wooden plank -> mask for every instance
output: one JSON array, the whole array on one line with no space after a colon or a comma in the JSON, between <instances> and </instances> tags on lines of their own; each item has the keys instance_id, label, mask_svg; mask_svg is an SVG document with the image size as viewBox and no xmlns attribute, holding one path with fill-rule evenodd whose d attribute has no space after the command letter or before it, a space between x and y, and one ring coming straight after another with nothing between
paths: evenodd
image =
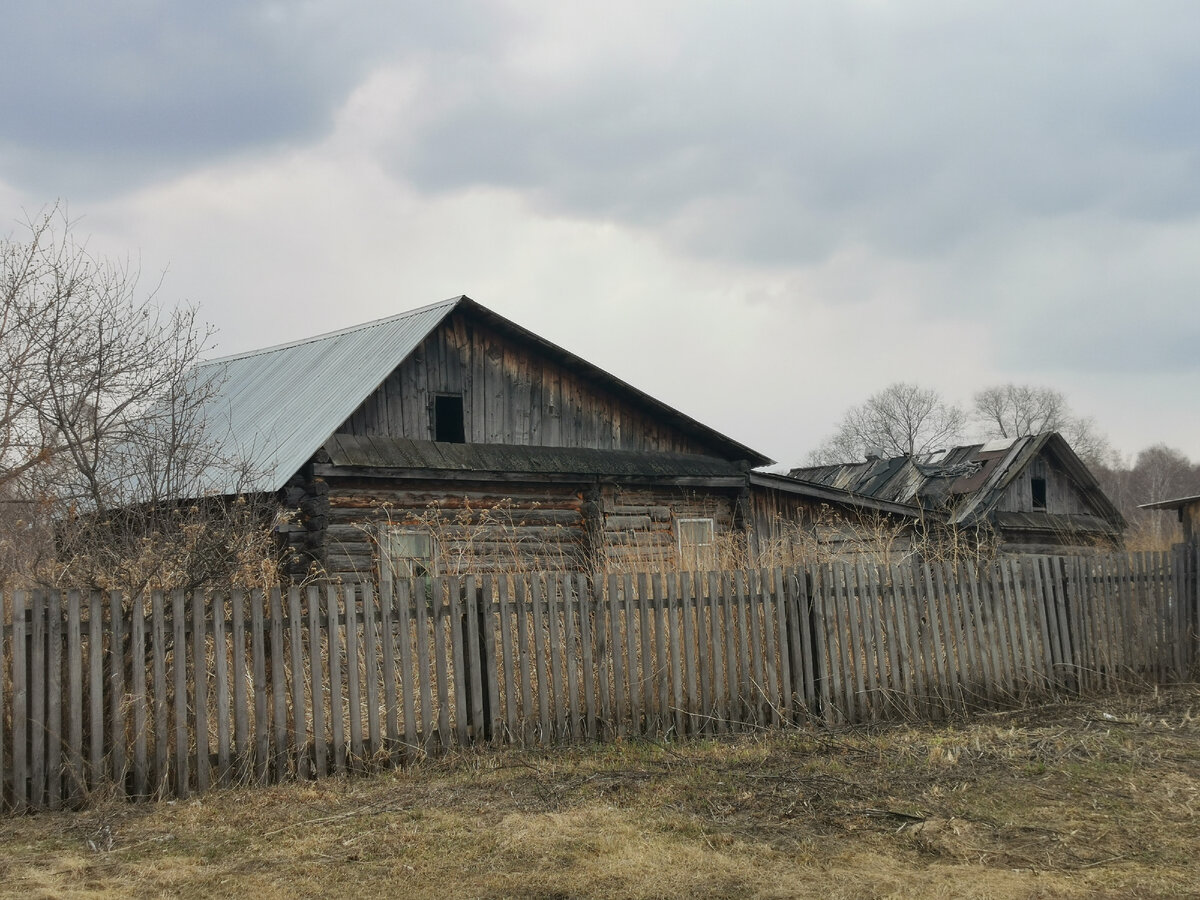
<instances>
[{"instance_id":1,"label":"wooden plank","mask_svg":"<svg viewBox=\"0 0 1200 900\"><path fill-rule=\"evenodd\" d=\"M125 691L124 662L127 640L121 594L112 590L109 595L110 619L109 623L110 643L110 709L111 731L110 769L115 796L121 799L125 794L125 778L127 763L126 747L127 737L125 717Z\"/></svg>"},{"instance_id":2,"label":"wooden plank","mask_svg":"<svg viewBox=\"0 0 1200 900\"><path fill-rule=\"evenodd\" d=\"M1030 687L1029 668L1026 659L1016 612L1016 599L1013 592L1010 562L1002 559L997 562L1000 589L1003 593L1008 645L1012 657L1013 667L1014 688L1022 695L1026 693Z\"/></svg>"},{"instance_id":3,"label":"wooden plank","mask_svg":"<svg viewBox=\"0 0 1200 900\"><path fill-rule=\"evenodd\" d=\"M971 690L971 684L981 679L979 660L970 633L969 617L964 609L966 593L966 589L960 568L945 560L943 567L948 584L947 595L959 663L960 679L960 689L963 693L965 703L973 702L978 693Z\"/></svg>"},{"instance_id":4,"label":"wooden plank","mask_svg":"<svg viewBox=\"0 0 1200 900\"><path fill-rule=\"evenodd\" d=\"M926 636L926 651L931 664L931 680L943 711L948 710L951 698L950 679L946 666L940 623L939 599L936 594L931 570L928 565L917 563L919 575L916 584L923 588L921 606L925 614Z\"/></svg>"},{"instance_id":5,"label":"wooden plank","mask_svg":"<svg viewBox=\"0 0 1200 900\"><path fill-rule=\"evenodd\" d=\"M451 688L449 680L451 632L459 631L456 620L452 620L451 591L450 583L445 577L434 578L434 632L431 646L437 677L438 749L443 751L449 748L452 742L451 723ZM454 679L459 680L457 670Z\"/></svg>"},{"instance_id":6,"label":"wooden plank","mask_svg":"<svg viewBox=\"0 0 1200 900\"><path fill-rule=\"evenodd\" d=\"M514 739L524 744L530 743L533 739L535 731L533 701L533 672L534 664L530 651L528 603L529 589L527 576L518 576L513 583L514 615L517 645L517 672L520 700L519 730L514 735ZM536 642L534 648L536 654Z\"/></svg>"},{"instance_id":7,"label":"wooden plank","mask_svg":"<svg viewBox=\"0 0 1200 900\"><path fill-rule=\"evenodd\" d=\"M1026 582L1029 587L1027 598L1044 632L1042 651L1047 663L1048 688L1053 691L1058 689L1065 677L1065 669L1053 594L1046 579L1048 558L1043 556L1038 556L1022 561L1027 573Z\"/></svg>"},{"instance_id":8,"label":"wooden plank","mask_svg":"<svg viewBox=\"0 0 1200 900\"><path fill-rule=\"evenodd\" d=\"M63 739L62 716L62 662L63 640L62 599L60 591L51 591L48 596L47 696L47 781L48 805L51 810L62 809L63 789L63 770L62 757ZM133 670L136 675L139 671L144 681L145 668L134 665ZM140 734L144 742L144 728L142 732L135 731L135 738Z\"/></svg>"},{"instance_id":9,"label":"wooden plank","mask_svg":"<svg viewBox=\"0 0 1200 900\"><path fill-rule=\"evenodd\" d=\"M985 699L991 704L996 700L996 668L995 645L990 633L981 594L979 573L973 560L968 558L963 565L963 575L966 582L971 613L972 628L978 649L982 685Z\"/></svg>"},{"instance_id":10,"label":"wooden plank","mask_svg":"<svg viewBox=\"0 0 1200 900\"><path fill-rule=\"evenodd\" d=\"M621 616L620 589L617 575L610 575L608 579L608 591L605 604L608 615L609 632L608 637L613 676L613 707L616 734L623 738L626 734L628 689L625 677Z\"/></svg>"},{"instance_id":11,"label":"wooden plank","mask_svg":"<svg viewBox=\"0 0 1200 900\"><path fill-rule=\"evenodd\" d=\"M13 594L11 643L13 715L12 721L13 747L12 789L14 811L24 812L29 806L28 714L29 710L27 664L26 592L18 590ZM89 652L94 673L99 661L98 638L95 644L89 644ZM98 756L97 749L101 744L103 728L98 726L101 737L92 736L92 754ZM91 628L94 633L99 634L99 618L97 604L93 602L94 623ZM93 780L95 785L100 766L98 761L93 768ZM99 676L93 678L93 687L99 684ZM93 698L93 711L97 701ZM93 697L100 692L95 689ZM99 717L92 721L101 721Z\"/></svg>"},{"instance_id":12,"label":"wooden plank","mask_svg":"<svg viewBox=\"0 0 1200 900\"><path fill-rule=\"evenodd\" d=\"M46 663L46 607L45 592L41 590L32 591L29 663L30 671L28 687L30 779L29 797L30 805L35 809L45 809L46 805L46 710L47 706ZM123 744L124 731L113 731L119 738L114 744ZM116 648L122 647L118 630ZM120 666L113 666L110 670L110 680L113 671Z\"/></svg>"},{"instance_id":13,"label":"wooden plank","mask_svg":"<svg viewBox=\"0 0 1200 900\"><path fill-rule=\"evenodd\" d=\"M308 585L306 590L310 684L310 703L313 743L313 775L318 778L325 777L328 773L327 743L325 721L325 685L322 648L321 616L320 612L321 600L320 589L315 585Z\"/></svg>"},{"instance_id":14,"label":"wooden plank","mask_svg":"<svg viewBox=\"0 0 1200 900\"><path fill-rule=\"evenodd\" d=\"M761 606L761 626L763 634L764 652L764 676L763 689L772 725L779 725L782 719L780 713L777 648L774 630L774 603L771 594L771 577L766 569L758 571L758 594Z\"/></svg>"},{"instance_id":15,"label":"wooden plank","mask_svg":"<svg viewBox=\"0 0 1200 900\"><path fill-rule=\"evenodd\" d=\"M671 726L670 708L671 704L670 660L668 653L669 608L666 601L666 592L661 575L656 573L650 577L651 608L654 619L654 628L655 682L657 703L654 732L665 737Z\"/></svg>"},{"instance_id":16,"label":"wooden plank","mask_svg":"<svg viewBox=\"0 0 1200 900\"><path fill-rule=\"evenodd\" d=\"M813 675L817 672L811 623L811 598L807 573L802 569L793 569L786 583L790 600L789 637L794 648L792 655L793 677L799 695L804 704L804 716L814 722L818 709L817 682Z\"/></svg>"},{"instance_id":17,"label":"wooden plank","mask_svg":"<svg viewBox=\"0 0 1200 900\"><path fill-rule=\"evenodd\" d=\"M603 724L601 737L615 735L615 725L612 719L611 686L609 664L609 633L607 612L604 600L604 578L598 574L593 578L591 606L594 612L593 624L594 655L597 672L597 684L599 691L600 714Z\"/></svg>"},{"instance_id":18,"label":"wooden plank","mask_svg":"<svg viewBox=\"0 0 1200 900\"><path fill-rule=\"evenodd\" d=\"M419 690L420 679L414 671L413 628L413 582L403 579L395 582L393 595L399 650L401 680L398 689L404 726L404 758L411 760L415 758L420 747L417 708L420 697ZM421 604L424 609L424 595L419 596Z\"/></svg>"},{"instance_id":19,"label":"wooden plank","mask_svg":"<svg viewBox=\"0 0 1200 900\"><path fill-rule=\"evenodd\" d=\"M887 601L890 609L893 632L890 636L890 645L894 648L899 677L899 688L903 695L903 701L910 717L915 718L918 714L918 691L909 628L909 620L906 610L901 573L896 565L887 566Z\"/></svg>"},{"instance_id":20,"label":"wooden plank","mask_svg":"<svg viewBox=\"0 0 1200 900\"><path fill-rule=\"evenodd\" d=\"M67 595L66 651L67 655L67 771L69 778L67 796L74 807L81 804L86 794L86 779L84 767L83 734L83 676L81 606L81 597L79 591L71 590ZM0 593L0 689L4 681L3 647L4 598ZM4 716L0 715L0 772L5 772L3 721ZM0 710L5 706L2 690L0 691ZM0 784L0 806L3 806L3 790Z\"/></svg>"},{"instance_id":21,"label":"wooden plank","mask_svg":"<svg viewBox=\"0 0 1200 900\"><path fill-rule=\"evenodd\" d=\"M634 614L636 603L634 596L634 585L632 575L628 573L623 576L624 622L624 630L622 641L625 653L625 671L629 694L628 708L631 734L639 734L641 730L641 683L638 676L638 656L637 649L639 645Z\"/></svg>"},{"instance_id":22,"label":"wooden plank","mask_svg":"<svg viewBox=\"0 0 1200 900\"><path fill-rule=\"evenodd\" d=\"M362 585L364 682L367 719L367 745L371 766L379 764L382 748L382 737L379 713L379 696L380 692L379 671L379 612L376 605L375 591L372 585L366 584Z\"/></svg>"},{"instance_id":23,"label":"wooden plank","mask_svg":"<svg viewBox=\"0 0 1200 900\"><path fill-rule=\"evenodd\" d=\"M244 783L250 780L254 762L249 733L249 715L246 677L245 592L234 588L230 593L232 664L232 694L234 729L235 780Z\"/></svg>"},{"instance_id":24,"label":"wooden plank","mask_svg":"<svg viewBox=\"0 0 1200 900\"><path fill-rule=\"evenodd\" d=\"M1073 629L1072 617L1069 613L1067 597L1062 593L1060 574L1054 560L1047 558L1043 571L1057 623L1064 670L1064 675L1068 680L1064 686L1078 686L1078 664L1076 656L1076 644L1080 636Z\"/></svg>"},{"instance_id":25,"label":"wooden plank","mask_svg":"<svg viewBox=\"0 0 1200 900\"><path fill-rule=\"evenodd\" d=\"M556 575L552 577L555 582L561 581L562 611L567 683L567 713L570 736L573 741L577 742L581 740L583 732L581 721L583 714L583 705L580 700L579 691L578 654L576 649L577 633L575 618L576 605L571 588L571 575L563 573L560 578Z\"/></svg>"},{"instance_id":26,"label":"wooden plank","mask_svg":"<svg viewBox=\"0 0 1200 900\"><path fill-rule=\"evenodd\" d=\"M417 686L420 696L420 725L421 745L424 752L428 754L432 747L435 724L433 693L431 678L429 604L436 596L425 579L413 578L408 584L415 614L415 623L417 678ZM415 745L411 752L416 755ZM434 613L436 630L436 607Z\"/></svg>"},{"instance_id":27,"label":"wooden plank","mask_svg":"<svg viewBox=\"0 0 1200 900\"><path fill-rule=\"evenodd\" d=\"M509 574L503 573L497 576L498 611L500 624L501 677L504 684L504 701L505 723L508 741L516 741L519 725L518 690L516 683L517 674L514 661L513 621L514 611L511 607L511 598L510 594L511 578Z\"/></svg>"},{"instance_id":28,"label":"wooden plank","mask_svg":"<svg viewBox=\"0 0 1200 900\"><path fill-rule=\"evenodd\" d=\"M887 677L880 679L881 691L889 712L903 713L904 698L911 696L906 687L906 680L901 657L898 651L898 630L894 594L887 589L886 580L882 577L879 565L873 563L866 568L871 595L877 611L878 622L876 632L878 638L882 638L882 654L886 660Z\"/></svg>"},{"instance_id":29,"label":"wooden plank","mask_svg":"<svg viewBox=\"0 0 1200 900\"><path fill-rule=\"evenodd\" d=\"M907 658L912 688L913 700L918 714L935 715L930 690L930 682L927 659L924 652L923 626L920 611L920 600L915 585L912 565L896 564L893 568L892 578L896 588L899 606L898 613L902 621L906 640L903 650Z\"/></svg>"},{"instance_id":30,"label":"wooden plank","mask_svg":"<svg viewBox=\"0 0 1200 900\"><path fill-rule=\"evenodd\" d=\"M579 619L579 636L582 671L582 687L584 699L585 733L588 741L594 741L598 738L596 697L592 650L593 640L591 614L590 592L587 577L580 572L576 577L575 596Z\"/></svg>"},{"instance_id":31,"label":"wooden plank","mask_svg":"<svg viewBox=\"0 0 1200 900\"><path fill-rule=\"evenodd\" d=\"M814 624L819 627L819 660L821 667L820 687L823 719L827 725L832 725L843 718L844 693L841 684L841 671L837 658L833 632L835 620L830 601L830 589L827 566L820 565L813 568L812 594L815 610Z\"/></svg>"},{"instance_id":32,"label":"wooden plank","mask_svg":"<svg viewBox=\"0 0 1200 900\"><path fill-rule=\"evenodd\" d=\"M546 620L548 628L550 668L550 677L549 681L553 696L552 704L553 710L552 734L555 741L564 741L567 737L567 699L565 695L563 664L563 649L562 628L560 622L561 611L555 578L537 575L534 580L536 596L541 593L546 610Z\"/></svg>"},{"instance_id":33,"label":"wooden plank","mask_svg":"<svg viewBox=\"0 0 1200 900\"><path fill-rule=\"evenodd\" d=\"M288 587L288 623L290 658L290 676L292 719L292 749L295 756L295 772L297 777L306 778L311 777L308 754L307 721L304 684L303 622L301 604L301 591L299 586L293 585Z\"/></svg>"},{"instance_id":34,"label":"wooden plank","mask_svg":"<svg viewBox=\"0 0 1200 900\"><path fill-rule=\"evenodd\" d=\"M953 597L945 582L942 566L934 565L928 568L934 579L932 596L936 598L936 613L935 620L940 631L941 648L945 659L945 674L957 708L965 709L965 702L960 683L960 664L953 619L950 611L953 604Z\"/></svg>"},{"instance_id":35,"label":"wooden plank","mask_svg":"<svg viewBox=\"0 0 1200 900\"><path fill-rule=\"evenodd\" d=\"M752 570L746 574L747 584L747 607L751 649L752 697L752 723L763 727L769 723L770 715L766 707L766 669L764 659L763 639L761 621L762 601L756 574Z\"/></svg>"},{"instance_id":36,"label":"wooden plank","mask_svg":"<svg viewBox=\"0 0 1200 900\"><path fill-rule=\"evenodd\" d=\"M340 592L337 586L331 584L326 587L326 606L329 674L330 726L333 755L333 771L338 774L344 774L347 770L347 749L345 737L345 712L346 702L343 690L342 630L340 607Z\"/></svg>"},{"instance_id":37,"label":"wooden plank","mask_svg":"<svg viewBox=\"0 0 1200 900\"><path fill-rule=\"evenodd\" d=\"M988 596L988 605L990 620L993 627L993 638L997 647L1000 666L997 677L1006 700L1010 702L1017 697L1015 660L1012 654L1004 594L1001 584L1001 574L998 562L994 562L988 566L986 584Z\"/></svg>"},{"instance_id":38,"label":"wooden plank","mask_svg":"<svg viewBox=\"0 0 1200 900\"><path fill-rule=\"evenodd\" d=\"M352 771L363 771L365 752L363 733L362 708L363 703L360 664L359 612L356 586L344 584L343 591L345 634L347 709L350 741L349 766Z\"/></svg>"},{"instance_id":39,"label":"wooden plank","mask_svg":"<svg viewBox=\"0 0 1200 900\"><path fill-rule=\"evenodd\" d=\"M726 653L725 668L726 694L723 718L729 730L734 730L742 723L741 706L742 692L740 688L738 669L738 613L732 578L728 572L720 575L720 605L722 609L725 655Z\"/></svg>"},{"instance_id":40,"label":"wooden plank","mask_svg":"<svg viewBox=\"0 0 1200 900\"><path fill-rule=\"evenodd\" d=\"M737 712L738 721L742 726L756 724L753 701L755 691L749 640L749 615L744 572L734 572L732 590L736 609L739 685Z\"/></svg>"},{"instance_id":41,"label":"wooden plank","mask_svg":"<svg viewBox=\"0 0 1200 900\"><path fill-rule=\"evenodd\" d=\"M289 772L288 758L287 701L285 663L285 645L283 629L283 613L282 594L279 587L271 587L269 594L269 606L271 646L270 650L271 664L271 699L274 743L273 766L274 780L280 781L286 778Z\"/></svg>"},{"instance_id":42,"label":"wooden plank","mask_svg":"<svg viewBox=\"0 0 1200 900\"><path fill-rule=\"evenodd\" d=\"M670 653L672 693L672 708L674 715L674 725L676 738L682 737L686 733L685 714L683 691L683 669L681 659L681 640L680 636L681 626L677 619L677 613L680 605L678 578L675 573L668 573L666 577L667 596L666 607Z\"/></svg>"},{"instance_id":43,"label":"wooden plank","mask_svg":"<svg viewBox=\"0 0 1200 900\"><path fill-rule=\"evenodd\" d=\"M866 721L870 714L869 698L866 693L866 685L861 638L859 630L859 615L852 569L848 563L833 563L834 585L837 601L837 616L839 623L839 640L846 677L846 706L850 722Z\"/></svg>"},{"instance_id":44,"label":"wooden plank","mask_svg":"<svg viewBox=\"0 0 1200 900\"><path fill-rule=\"evenodd\" d=\"M719 573L710 571L707 576L707 589L710 645L713 673L710 706L707 712L711 719L718 735L728 732L728 683L726 677L726 648L724 619L722 615ZM643 613L640 619L644 642L648 637L646 617ZM643 666L648 659L648 654L643 650ZM650 680L644 675L647 685Z\"/></svg>"},{"instance_id":45,"label":"wooden plank","mask_svg":"<svg viewBox=\"0 0 1200 900\"><path fill-rule=\"evenodd\" d=\"M483 681L485 676L480 648L478 585L475 575L467 575L464 585L465 603L462 612L466 626L464 656L467 666L465 682L465 689L468 693L468 705L470 712L467 718L472 739L477 743L483 743L485 726L483 704L484 692Z\"/></svg>"},{"instance_id":46,"label":"wooden plank","mask_svg":"<svg viewBox=\"0 0 1200 900\"><path fill-rule=\"evenodd\" d=\"M104 737L103 672L102 605L99 592L91 591L88 600L89 621L88 654L89 710L88 725L89 751L89 783L93 789L99 787L105 779L103 767ZM23 641L20 648L23 654L25 646Z\"/></svg>"},{"instance_id":47,"label":"wooden plank","mask_svg":"<svg viewBox=\"0 0 1200 900\"><path fill-rule=\"evenodd\" d=\"M484 656L482 670L486 683L486 692L491 719L488 725L491 741L496 742L502 741L504 726L499 693L499 664L497 656L496 631L498 624L497 606L493 586L493 576L486 574L482 577L482 588L480 626L483 631L482 651Z\"/></svg>"},{"instance_id":48,"label":"wooden plank","mask_svg":"<svg viewBox=\"0 0 1200 900\"><path fill-rule=\"evenodd\" d=\"M1017 618L1017 626L1022 658L1024 662L1026 685L1031 690L1036 690L1039 680L1037 676L1036 665L1037 650L1034 644L1026 610L1026 598L1020 581L1017 560L1006 558L1004 564L1006 585L1011 585L1011 594Z\"/></svg>"},{"instance_id":49,"label":"wooden plank","mask_svg":"<svg viewBox=\"0 0 1200 900\"><path fill-rule=\"evenodd\" d=\"M226 615L224 595L214 594L210 597L213 621L214 671L214 685L216 704L217 753L217 777L220 783L227 786L232 783L232 770L228 657L228 647L225 616Z\"/></svg>"},{"instance_id":50,"label":"wooden plank","mask_svg":"<svg viewBox=\"0 0 1200 900\"><path fill-rule=\"evenodd\" d=\"M394 590L394 582L389 579L380 582L380 622L383 693L385 753L390 765L397 765L400 757L399 708L396 674L396 654L395 638L396 620ZM408 637L405 631L404 639L407 644Z\"/></svg>"},{"instance_id":51,"label":"wooden plank","mask_svg":"<svg viewBox=\"0 0 1200 900\"><path fill-rule=\"evenodd\" d=\"M777 566L770 572L774 582L774 600L777 628L777 650L779 661L779 680L781 695L781 708L784 722L790 724L795 721L794 698L800 694L793 685L792 670L791 649L794 645L788 631L788 599L785 593L783 568Z\"/></svg>"},{"instance_id":52,"label":"wooden plank","mask_svg":"<svg viewBox=\"0 0 1200 900\"><path fill-rule=\"evenodd\" d=\"M192 595L191 614L192 642L192 677L194 696L194 712L196 747L196 784L198 792L206 791L210 785L210 748L208 724L208 708L206 632L204 595L197 589Z\"/></svg>"},{"instance_id":53,"label":"wooden plank","mask_svg":"<svg viewBox=\"0 0 1200 900\"><path fill-rule=\"evenodd\" d=\"M148 797L148 722L146 668L142 663L145 658L146 639L144 603L139 600L133 603L131 619L131 703L133 714L134 757L133 764L133 795L137 800ZM55 790L51 784L52 809ZM55 612L52 605L51 621L55 620ZM50 738L54 740L53 727Z\"/></svg>"},{"instance_id":54,"label":"wooden plank","mask_svg":"<svg viewBox=\"0 0 1200 900\"><path fill-rule=\"evenodd\" d=\"M528 582L533 631L530 650L533 659L537 682L538 704L538 716L537 731L541 743L546 744L554 740L554 729L551 714L551 689L548 681L546 639L547 631L542 579L540 575L529 575Z\"/></svg>"},{"instance_id":55,"label":"wooden plank","mask_svg":"<svg viewBox=\"0 0 1200 900\"><path fill-rule=\"evenodd\" d=\"M682 626L682 657L687 695L685 701L688 714L687 721L688 733L694 735L700 732L698 675L699 663L696 638L695 613L697 604L690 574L686 571L679 574L680 595Z\"/></svg>"},{"instance_id":56,"label":"wooden plank","mask_svg":"<svg viewBox=\"0 0 1200 900\"><path fill-rule=\"evenodd\" d=\"M189 760L190 738L188 719L186 612L186 598L183 590L172 591L172 669L174 693L175 778L175 795L182 800L190 797L190 764Z\"/></svg>"},{"instance_id":57,"label":"wooden plank","mask_svg":"<svg viewBox=\"0 0 1200 900\"><path fill-rule=\"evenodd\" d=\"M266 784L270 776L270 752L271 724L269 718L268 699L267 652L266 646L268 625L266 621L268 597L258 588L250 593L251 625L252 687L253 695L254 771L258 782Z\"/></svg>"},{"instance_id":58,"label":"wooden plank","mask_svg":"<svg viewBox=\"0 0 1200 900\"><path fill-rule=\"evenodd\" d=\"M869 596L869 586L862 562L858 559L853 566L847 566L846 574L851 601L851 625L858 624L858 635L855 640L864 678L865 693L863 697L870 721L877 721L882 715L879 674L882 668L879 658L873 605Z\"/></svg>"}]
</instances>

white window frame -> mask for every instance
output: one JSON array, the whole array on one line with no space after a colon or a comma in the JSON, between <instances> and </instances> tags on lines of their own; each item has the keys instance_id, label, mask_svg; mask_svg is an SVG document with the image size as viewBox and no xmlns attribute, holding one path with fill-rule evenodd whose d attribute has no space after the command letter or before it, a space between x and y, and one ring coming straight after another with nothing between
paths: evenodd
<instances>
[{"instance_id":1,"label":"white window frame","mask_svg":"<svg viewBox=\"0 0 1200 900\"><path fill-rule=\"evenodd\" d=\"M714 517L681 517L676 519L676 528L677 548L681 564L687 566L690 556L699 564L701 554L715 552L716 540L716 530ZM707 526L708 536L707 540L693 542L689 541L685 542L684 534L685 526L703 525Z\"/></svg>"},{"instance_id":2,"label":"white window frame","mask_svg":"<svg viewBox=\"0 0 1200 900\"><path fill-rule=\"evenodd\" d=\"M437 540L428 529L408 526L382 525L379 530L378 541L380 582L393 582L393 571L404 577L427 577L436 575ZM413 538L425 539L427 555L420 555L397 546L405 539Z\"/></svg>"}]
</instances>

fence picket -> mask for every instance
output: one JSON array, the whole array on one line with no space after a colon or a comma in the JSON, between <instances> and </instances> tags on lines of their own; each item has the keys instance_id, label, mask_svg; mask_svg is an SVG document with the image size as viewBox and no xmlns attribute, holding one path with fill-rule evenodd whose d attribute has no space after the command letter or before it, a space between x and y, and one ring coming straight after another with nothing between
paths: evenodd
<instances>
[{"instance_id":1,"label":"fence picket","mask_svg":"<svg viewBox=\"0 0 1200 900\"><path fill-rule=\"evenodd\" d=\"M589 577L583 573L415 578L374 587L368 584L215 594L153 591L145 604L110 594L38 590L0 596L0 618L11 618L0 642L0 782L4 807L23 811L80 803L96 790L185 798L219 780L314 777L441 751L475 740L554 743L632 734L708 734L819 715L830 725L991 705L1058 691L1120 687L1118 675L1161 682L1178 677L1193 657L1197 548L1091 557L1032 556L1003 558L991 564L873 565L839 562L808 569Z\"/></svg>"}]
</instances>

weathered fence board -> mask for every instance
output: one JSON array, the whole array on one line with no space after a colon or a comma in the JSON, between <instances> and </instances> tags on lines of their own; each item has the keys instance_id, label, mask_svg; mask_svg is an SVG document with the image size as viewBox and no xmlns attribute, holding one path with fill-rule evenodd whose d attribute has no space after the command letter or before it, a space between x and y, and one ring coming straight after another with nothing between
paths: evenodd
<instances>
[{"instance_id":1,"label":"weathered fence board","mask_svg":"<svg viewBox=\"0 0 1200 900\"><path fill-rule=\"evenodd\" d=\"M828 563L810 569L596 576L579 573L415 578L370 584L191 594L153 592L143 604L118 595L39 590L0 595L0 722L0 807L16 811L82 804L96 791L133 797L188 796L211 785L313 777L396 764L474 742L541 744L645 735L682 737L811 720L837 723L947 714L1021 699L1185 677L1196 661L1199 547L1180 548L1171 553L904 564Z\"/></svg>"}]
</instances>

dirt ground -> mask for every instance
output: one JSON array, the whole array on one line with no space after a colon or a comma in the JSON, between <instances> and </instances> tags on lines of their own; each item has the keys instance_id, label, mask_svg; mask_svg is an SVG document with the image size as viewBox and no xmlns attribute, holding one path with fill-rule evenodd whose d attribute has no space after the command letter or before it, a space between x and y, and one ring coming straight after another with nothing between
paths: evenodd
<instances>
[{"instance_id":1,"label":"dirt ground","mask_svg":"<svg viewBox=\"0 0 1200 900\"><path fill-rule=\"evenodd\" d=\"M139 805L100 803L88 811L0 819L0 896L45 897L420 897L645 898L668 897L1199 897L1200 889L1200 686L1188 685L997 714L940 725L889 725L840 730L789 730L672 745L639 742L544 752L484 751L438 760L369 778L339 779L270 788L214 791L195 801Z\"/></svg>"}]
</instances>

